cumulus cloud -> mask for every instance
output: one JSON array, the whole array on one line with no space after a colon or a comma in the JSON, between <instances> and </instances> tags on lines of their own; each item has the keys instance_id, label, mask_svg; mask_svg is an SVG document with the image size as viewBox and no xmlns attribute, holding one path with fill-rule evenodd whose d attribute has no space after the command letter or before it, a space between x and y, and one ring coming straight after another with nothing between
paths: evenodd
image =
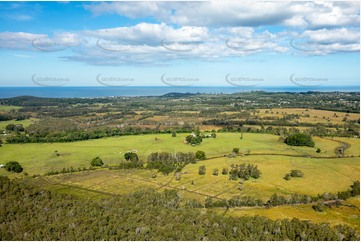
<instances>
[{"instance_id":1,"label":"cumulus cloud","mask_svg":"<svg viewBox=\"0 0 361 242\"><path fill-rule=\"evenodd\" d=\"M360 47L360 34L358 29L350 28L351 29L343 28L336 29L330 29L308 30L304 31L301 35L295 35L295 37L291 42L291 46L299 50L307 52L309 54L322 55L335 53L342 52L358 52Z\"/></svg>"},{"instance_id":2,"label":"cumulus cloud","mask_svg":"<svg viewBox=\"0 0 361 242\"><path fill-rule=\"evenodd\" d=\"M44 34L37 34L22 32L1 32L0 35L0 48L10 49L21 50L29 50L33 49L32 42L36 39L45 38L48 36Z\"/></svg>"},{"instance_id":3,"label":"cumulus cloud","mask_svg":"<svg viewBox=\"0 0 361 242\"><path fill-rule=\"evenodd\" d=\"M94 15L111 14L117 14L132 18L138 18L151 17L167 23L182 25L205 26L212 26L216 27L227 26L243 26L247 27L268 26L284 24L286 25L307 28L337 27L346 25L355 26L359 24L359 2L332 2L328 1L316 2L291 2L225 1L210 1L208 2L116 2L108 3L104 2L100 3L84 5L85 9L91 11Z\"/></svg>"},{"instance_id":4,"label":"cumulus cloud","mask_svg":"<svg viewBox=\"0 0 361 242\"><path fill-rule=\"evenodd\" d=\"M127 44L139 44L158 45L164 39L170 39L176 41L202 41L208 39L209 37L207 28L203 27L184 26L179 28L174 28L163 23L158 24L144 23L140 23L136 25L129 27L122 27L106 29L101 29L93 31L84 31L83 33L88 36L110 40L114 40L121 41Z\"/></svg>"},{"instance_id":5,"label":"cumulus cloud","mask_svg":"<svg viewBox=\"0 0 361 242\"><path fill-rule=\"evenodd\" d=\"M74 33L66 32L57 32L51 37L46 34L36 34L24 32L0 32L0 48L14 50L40 51L56 51L65 49L72 46L76 46L80 44L84 40L78 35Z\"/></svg>"},{"instance_id":6,"label":"cumulus cloud","mask_svg":"<svg viewBox=\"0 0 361 242\"><path fill-rule=\"evenodd\" d=\"M82 62L94 65L162 65L184 60L222 61L230 57L238 57L261 53L289 53L295 51L310 55L322 55L343 52L359 51L359 27L354 25L359 24L359 2L252 2L230 1L213 1L208 2L105 2L87 4L83 6L96 16L104 14L117 14L138 20L135 25L70 32L56 32L52 35L17 32L6 32L0 33L0 48L19 50L46 51L59 51L71 47L72 53L60 57L64 60ZM148 17L153 18L151 23L146 21L150 19L139 20Z\"/></svg>"},{"instance_id":7,"label":"cumulus cloud","mask_svg":"<svg viewBox=\"0 0 361 242\"><path fill-rule=\"evenodd\" d=\"M257 53L278 52L284 52L289 49L283 46L278 43L279 37L285 38L283 32L280 36L271 33L267 31L257 32L252 28L242 28L238 27L222 28L215 28L211 29L204 27L185 26L177 28L163 23L158 24L140 23L135 26L103 29L82 32L84 38L88 40L87 44L75 49L75 54L71 56L64 56L63 59L71 61L77 61L84 62L95 65L120 65L127 64L162 65L184 60L218 61L228 57L234 57L248 55Z\"/></svg>"}]
</instances>

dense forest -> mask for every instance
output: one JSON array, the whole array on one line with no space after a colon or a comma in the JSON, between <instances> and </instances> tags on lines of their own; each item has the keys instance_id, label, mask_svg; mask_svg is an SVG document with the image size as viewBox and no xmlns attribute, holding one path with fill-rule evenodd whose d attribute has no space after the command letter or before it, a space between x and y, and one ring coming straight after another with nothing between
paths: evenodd
<instances>
[{"instance_id":1,"label":"dense forest","mask_svg":"<svg viewBox=\"0 0 361 242\"><path fill-rule=\"evenodd\" d=\"M161 193L150 190L145 190L130 194L97 201L85 199L44 190L1 176L0 181L0 239L5 240L359 240L359 235L352 228L342 225L331 227L327 224L317 224L296 219L275 221L262 217L230 217L217 214L210 210L191 208L182 205L182 200L175 190L167 190Z\"/></svg>"}]
</instances>

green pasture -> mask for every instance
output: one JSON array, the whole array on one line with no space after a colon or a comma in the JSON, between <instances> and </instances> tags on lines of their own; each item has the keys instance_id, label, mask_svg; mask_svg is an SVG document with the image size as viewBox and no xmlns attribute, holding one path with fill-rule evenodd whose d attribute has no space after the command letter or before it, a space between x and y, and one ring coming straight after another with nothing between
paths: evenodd
<instances>
[{"instance_id":1,"label":"green pasture","mask_svg":"<svg viewBox=\"0 0 361 242\"><path fill-rule=\"evenodd\" d=\"M354 197L342 202L342 205L338 207L326 208L324 212L317 212L312 208L312 204L292 205L280 206L267 209L263 208L231 208L226 213L224 209L212 209L222 214L225 214L229 216L264 216L274 220L281 219L290 219L297 218L301 220L309 220L316 223L328 223L332 226L340 224L344 224L352 227L357 230L361 229L360 228L360 219L359 204L360 202L359 197Z\"/></svg>"},{"instance_id":2,"label":"green pasture","mask_svg":"<svg viewBox=\"0 0 361 242\"><path fill-rule=\"evenodd\" d=\"M86 191L99 192L109 194L107 195L123 194L146 188L153 188L158 190L171 189L177 189L182 196L187 199L195 198L203 202L207 197L211 197L215 199L228 199L235 196L250 196L267 201L270 196L275 193L287 196L287 195L295 193L315 196L320 193L331 192L336 193L339 191L347 190L354 181L359 180L360 175L358 158L336 159L312 159L304 160L304 158L286 159L280 156L266 156L262 157L256 156L251 156L244 158L218 158L209 160L201 161L196 164L189 164L183 169L180 181L175 180L173 174L167 175L163 175L154 170L115 170L99 169L95 171L78 172L71 174L67 174L52 176L41 178L36 178L40 186L44 185L65 185ZM217 177L212 174L213 169L218 168L221 172L222 168L230 169L232 164L240 164L247 163L256 164L262 172L260 179L251 179L244 182L244 187L242 191L238 190L239 184L239 180L229 180L229 176L220 174ZM301 169L305 175L301 178L293 178L288 181L283 179L283 175L292 169ZM207 170L205 175L198 175L198 166L205 165Z\"/></svg>"},{"instance_id":3,"label":"green pasture","mask_svg":"<svg viewBox=\"0 0 361 242\"><path fill-rule=\"evenodd\" d=\"M0 121L0 130L5 130L5 127L9 124L15 124L13 125L22 124L24 128L25 127L26 127L35 122L35 119L28 119L24 120L18 120L20 121L12 120L4 121Z\"/></svg>"},{"instance_id":4,"label":"green pasture","mask_svg":"<svg viewBox=\"0 0 361 242\"><path fill-rule=\"evenodd\" d=\"M292 147L287 145L280 141L278 136L267 134L253 134L249 133L243 134L243 139L240 139L240 133L217 133L217 138L212 138L204 139L201 145L193 146L183 143L187 134L178 134L177 137L171 137L171 134L136 135L106 138L102 139L65 143L4 144L0 149L0 164L15 160L20 163L28 174L43 174L49 171L55 171L70 167L89 167L91 159L97 156L101 157L106 165L116 165L124 159L123 156L126 151L137 150L139 156L141 160L145 160L149 153L162 151L169 152L184 152L201 150L205 151L208 158L215 157L221 157L231 152L233 148L239 148L241 153L245 154L248 150L251 155L245 157L252 157L253 154L277 154L300 155L321 156L325 157L330 156L334 156L334 149L341 144L333 140L325 139L315 137L316 147ZM353 138L343 138L342 141L352 144L351 148L346 150L346 155L355 155L359 154L359 139ZM315 152L318 147L322 150L320 154ZM7 174L4 170L0 169L0 174ZM283 157L279 158L289 160L289 157Z\"/></svg>"},{"instance_id":5,"label":"green pasture","mask_svg":"<svg viewBox=\"0 0 361 242\"><path fill-rule=\"evenodd\" d=\"M4 105L0 105L0 112L7 112L13 109L16 110L18 110L22 107L18 106L12 106Z\"/></svg>"}]
</instances>

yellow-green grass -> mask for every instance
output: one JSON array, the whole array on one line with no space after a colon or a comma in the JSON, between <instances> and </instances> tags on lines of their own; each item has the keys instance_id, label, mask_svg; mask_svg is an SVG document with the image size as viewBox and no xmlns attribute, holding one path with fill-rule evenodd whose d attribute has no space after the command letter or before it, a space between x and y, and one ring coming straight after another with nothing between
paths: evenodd
<instances>
[{"instance_id":1,"label":"yellow-green grass","mask_svg":"<svg viewBox=\"0 0 361 242\"><path fill-rule=\"evenodd\" d=\"M203 202L207 196L204 194L215 194L217 189L218 191L227 190L226 187L217 186L217 184L228 183L238 183L234 181L226 181L220 176L206 184L203 183L203 179L208 180L206 176L196 176L191 179L195 181L193 187L185 185L186 190L183 190L183 184L187 183L185 179L180 180L183 182L173 182L172 177L158 174L156 178L151 177L154 173L153 171L125 170L117 170L113 171L101 170L60 175L48 177L28 178L28 182L43 188L63 193L70 194L85 198L94 199L104 198L114 195L132 193L138 190L150 188L160 191L167 189L177 189L184 201L188 199L196 199ZM343 205L339 207L326 208L325 212L317 212L312 209L312 204L300 205L289 205L274 207L269 209L263 208L251 208L247 207L239 208L234 208L227 210L220 208L212 210L227 216L265 216L273 220L280 219L288 219L297 218L303 220L309 220L316 223L329 223L333 226L339 224L346 224L358 230L360 223L359 206L359 197L354 197L342 202ZM330 190L332 185L330 184Z\"/></svg>"},{"instance_id":2,"label":"yellow-green grass","mask_svg":"<svg viewBox=\"0 0 361 242\"><path fill-rule=\"evenodd\" d=\"M8 105L10 106L6 105L0 105L0 112L6 112L12 110L12 109L17 110L21 108L20 106L14 106Z\"/></svg>"},{"instance_id":3,"label":"yellow-green grass","mask_svg":"<svg viewBox=\"0 0 361 242\"><path fill-rule=\"evenodd\" d=\"M294 193L314 195L326 192L336 192L348 189L352 182L358 180L360 175L359 166L359 161L358 157L342 159L318 159L278 156L249 156L238 158L220 158L198 162L197 164L191 164L186 166L183 170L182 180L180 182L173 180L170 185L178 183L183 184L188 189L195 187L211 185L198 191L205 191L216 190L212 195L223 192L218 198L228 198L237 195L247 195L260 198L264 200L268 199L273 193L276 193L285 195ZM212 171L217 168L221 172L223 168L230 168L232 164L240 164L243 163L250 163L258 166L263 175L258 179L253 179L246 181L242 192L237 191L237 182L229 181L227 176L221 175L213 176ZM293 178L287 181L282 178L293 169L298 169L304 172L304 178ZM206 175L202 176L198 175L198 167L205 164L207 171ZM196 186L186 183L194 179L198 179L195 182Z\"/></svg>"},{"instance_id":4,"label":"yellow-green grass","mask_svg":"<svg viewBox=\"0 0 361 242\"><path fill-rule=\"evenodd\" d=\"M346 150L345 155L349 155L358 156L360 155L360 139L353 139L341 137L334 137L333 140L335 140L346 143L350 144L351 146L350 148ZM341 145L340 143L339 145Z\"/></svg>"},{"instance_id":5,"label":"yellow-green grass","mask_svg":"<svg viewBox=\"0 0 361 242\"><path fill-rule=\"evenodd\" d=\"M0 130L6 129L4 128L9 124L15 124L13 125L21 124L25 127L29 126L29 125L34 123L37 120L33 118L29 119L23 120L15 121L17 120L0 121Z\"/></svg>"},{"instance_id":6,"label":"yellow-green grass","mask_svg":"<svg viewBox=\"0 0 361 242\"><path fill-rule=\"evenodd\" d=\"M355 229L359 230L360 226L360 213L358 207L340 206L338 207L326 208L324 212L317 212L312 208L312 204L308 204L304 205L291 205L275 207L267 209L263 208L234 208L230 209L225 213L225 209L213 209L216 211L223 214L226 214L228 216L264 216L269 218L273 220L281 219L288 219L297 218L303 220L309 220L316 223L328 223L333 226L340 224L345 224L350 226ZM351 198L350 200L359 201L359 197L355 198ZM341 203L346 205L349 204L349 200L345 200L347 201Z\"/></svg>"},{"instance_id":7,"label":"yellow-green grass","mask_svg":"<svg viewBox=\"0 0 361 242\"><path fill-rule=\"evenodd\" d=\"M211 157L222 156L231 152L233 148L238 147L243 154L249 149L251 154L279 154L300 155L323 156L330 156L334 155L334 150L340 143L327 139L322 139L315 136L316 147L291 147L278 140L278 136L266 134L257 134L245 133L241 141L239 133L217 133L217 138L213 138L203 139L202 145L194 146L184 144L186 134L180 134L172 138L170 134L142 135L115 137L67 143L61 143L9 144L5 144L0 149L0 164L14 160L20 162L24 169L29 174L43 174L49 171L58 171L65 167L88 167L92 158L100 156L106 165L116 165L123 160L124 152L136 149L141 160L145 160L149 153L162 151L171 152L184 152L202 150L206 152L207 157ZM341 140L352 144L351 148L347 149L346 155L350 152L355 155L359 154L359 139L351 138L345 138ZM318 146L323 151L319 154L315 152ZM0 169L0 174L6 174L5 170ZM55 150L60 156L56 155ZM290 159L288 157L281 159Z\"/></svg>"},{"instance_id":8,"label":"yellow-green grass","mask_svg":"<svg viewBox=\"0 0 361 242\"><path fill-rule=\"evenodd\" d=\"M283 108L277 108L275 109L258 109L259 113L255 114L262 118L271 117L282 118L286 114L290 114L309 115L309 117L305 117L301 116L298 120L299 122L314 123L327 123L340 124L344 123L343 118L347 116L347 120L356 120L360 118L360 114L356 113L350 113L330 111L322 110L297 108L293 109L287 108L281 109ZM226 112L226 114L238 114L238 112ZM333 115L336 114L336 116Z\"/></svg>"},{"instance_id":9,"label":"yellow-green grass","mask_svg":"<svg viewBox=\"0 0 361 242\"><path fill-rule=\"evenodd\" d=\"M315 122L320 122L324 121L323 117L325 117L325 119L330 119L332 123L333 122L342 123L343 118L346 117L353 120L357 119L361 116L357 113L350 113L331 111L324 110L310 109L306 109L298 108L292 109L287 108L283 109L259 109L261 117L266 116L274 116L281 117L285 114L294 114L305 115L307 114L311 116L309 117L302 117L301 120L309 122L313 120ZM270 112L267 115L266 111ZM273 114L270 113L273 112ZM336 116L333 115L336 114ZM345 115L348 114L348 116Z\"/></svg>"},{"instance_id":10,"label":"yellow-green grass","mask_svg":"<svg viewBox=\"0 0 361 242\"><path fill-rule=\"evenodd\" d=\"M165 176L153 170L112 170L100 169L96 171L51 176L44 178L52 184L64 184L73 186L76 188L89 189L93 191L105 192L111 194L123 194L149 187L160 190L167 189L177 189L183 197L188 199L192 198L203 201L208 197L213 197L216 199L228 199L235 196L249 196L261 199L266 202L271 195L275 193L286 196L293 193L304 194L315 196L327 192L331 192L335 193L349 189L352 182L360 179L359 162L358 158L335 159L320 159L292 158L280 156L247 156L249 157L227 158L218 158L209 160L201 161L196 164L189 164L183 169L180 181L175 180L172 174ZM226 168L230 169L232 164L240 164L243 163L249 163L257 165L263 175L258 179L252 179L245 181L243 191L238 191L239 181L229 180L229 176L221 174L222 168ZM292 169L301 169L305 174L303 178L292 178L289 182L283 179L284 175ZM207 171L205 175L198 175L198 167L205 164ZM215 176L211 173L215 168L219 169L219 175ZM152 177L156 174L155 178Z\"/></svg>"}]
</instances>

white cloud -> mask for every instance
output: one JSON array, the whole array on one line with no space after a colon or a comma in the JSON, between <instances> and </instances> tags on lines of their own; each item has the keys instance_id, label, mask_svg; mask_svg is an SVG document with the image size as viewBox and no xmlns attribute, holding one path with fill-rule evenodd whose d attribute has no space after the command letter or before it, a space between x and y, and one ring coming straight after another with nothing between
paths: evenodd
<instances>
[{"instance_id":1,"label":"white cloud","mask_svg":"<svg viewBox=\"0 0 361 242\"><path fill-rule=\"evenodd\" d=\"M348 44L350 43L357 44L359 43L360 35L359 31L355 29L340 28L338 29L333 29L329 30L327 29L313 30L309 30L305 31L302 35L303 37L307 37L311 39L320 43L331 43Z\"/></svg>"},{"instance_id":2,"label":"white cloud","mask_svg":"<svg viewBox=\"0 0 361 242\"><path fill-rule=\"evenodd\" d=\"M360 46L360 34L358 29L337 28L339 29L331 29L309 30L305 31L300 35L296 36L290 44L296 49L305 51L309 54L322 55L335 53L342 52L359 52Z\"/></svg>"},{"instance_id":3,"label":"white cloud","mask_svg":"<svg viewBox=\"0 0 361 242\"><path fill-rule=\"evenodd\" d=\"M97 38L101 38L109 40L115 40L123 42L127 44L138 44L159 45L163 39L169 39L173 41L201 41L205 40L209 38L208 33L208 29L204 27L199 27L185 26L176 29L163 23L159 24L140 23L136 25L129 27L122 27L107 29L101 29L93 31L84 31L84 35L91 36Z\"/></svg>"},{"instance_id":4,"label":"white cloud","mask_svg":"<svg viewBox=\"0 0 361 242\"><path fill-rule=\"evenodd\" d=\"M83 45L79 48L75 49L75 55L62 57L71 61L79 61L97 65L119 65L128 64L161 65L184 60L218 61L228 57L238 57L257 53L278 52L284 52L289 49L277 43L279 37L284 38L284 33L280 36L267 31L257 32L252 28L230 27L232 28L214 28L211 30L206 27L201 27L185 26L178 28L161 23L157 24L141 23L134 26L94 30L82 32L84 38L88 40L88 44Z\"/></svg>"},{"instance_id":5,"label":"white cloud","mask_svg":"<svg viewBox=\"0 0 361 242\"><path fill-rule=\"evenodd\" d=\"M208 2L116 2L85 5L85 8L96 15L107 14L117 14L133 18L138 18L151 17L170 24L198 26L213 26L217 27L224 26L234 27L239 26L248 27L282 25L294 26L308 28L338 27L347 25L354 26L359 25L359 2L332 2L328 1L316 2L278 2L250 1L210 1Z\"/></svg>"},{"instance_id":6,"label":"white cloud","mask_svg":"<svg viewBox=\"0 0 361 242\"><path fill-rule=\"evenodd\" d=\"M44 34L37 34L22 32L0 32L0 48L15 50L41 51L56 51L65 49L69 47L76 46L82 43L83 39L80 38L78 34L67 32L58 32L54 33L53 37L49 37L48 35Z\"/></svg>"},{"instance_id":7,"label":"white cloud","mask_svg":"<svg viewBox=\"0 0 361 242\"><path fill-rule=\"evenodd\" d=\"M12 15L7 15L7 19L8 18L12 20L21 21L29 21L33 19L33 16L25 14L10 14Z\"/></svg>"},{"instance_id":8,"label":"white cloud","mask_svg":"<svg viewBox=\"0 0 361 242\"><path fill-rule=\"evenodd\" d=\"M163 10L164 14L167 11L162 9L162 5L165 3L158 3L153 1L149 2L143 1L145 2L101 2L98 4L84 5L84 8L91 11L94 15L109 14L115 13L121 15L133 18L147 17L148 15L157 14L159 15Z\"/></svg>"},{"instance_id":9,"label":"white cloud","mask_svg":"<svg viewBox=\"0 0 361 242\"><path fill-rule=\"evenodd\" d=\"M29 50L33 49L32 43L34 39L45 38L48 36L44 34L36 34L21 32L0 32L0 48L2 48L20 50L26 49Z\"/></svg>"}]
</instances>

